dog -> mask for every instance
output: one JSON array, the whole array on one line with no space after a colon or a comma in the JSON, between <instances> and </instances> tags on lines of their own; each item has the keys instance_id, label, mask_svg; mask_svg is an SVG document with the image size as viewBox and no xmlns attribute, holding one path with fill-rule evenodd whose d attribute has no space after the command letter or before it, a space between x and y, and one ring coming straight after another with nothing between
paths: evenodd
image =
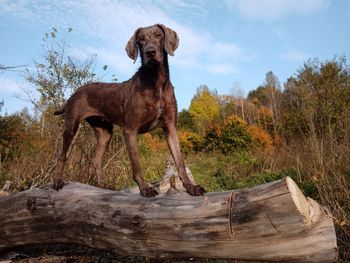
<instances>
[{"instance_id":1,"label":"dog","mask_svg":"<svg viewBox=\"0 0 350 263\"><path fill-rule=\"evenodd\" d=\"M138 28L128 42L125 49L128 55L135 63L139 54L141 58L141 66L130 80L120 83L106 83L98 82L86 84L78 88L62 107L54 112L55 115L65 114L62 150L58 158L53 188L58 191L64 187L63 172L67 156L67 152L78 129L80 123L84 120L88 122L96 133L97 143L92 162L97 176L98 187L106 187L101 168L103 155L108 147L113 131L113 124L121 126L132 169L133 177L138 185L141 195L145 197L154 197L159 193L144 180L140 167L137 146L137 134L146 133L158 127L162 128L166 136L169 149L176 164L180 178L187 192L191 195L197 196L202 195L206 192L201 186L193 184L186 173L184 162L180 150L179 140L176 132L177 104L174 92L174 88L170 81L169 75L168 54L172 56L180 43L177 33L171 29L161 24L157 24L148 27Z\"/></svg>"}]
</instances>

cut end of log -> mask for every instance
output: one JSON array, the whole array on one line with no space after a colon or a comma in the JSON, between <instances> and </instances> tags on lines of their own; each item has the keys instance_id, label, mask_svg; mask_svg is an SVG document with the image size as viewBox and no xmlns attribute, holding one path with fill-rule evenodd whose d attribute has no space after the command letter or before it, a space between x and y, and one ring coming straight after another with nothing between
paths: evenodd
<instances>
[{"instance_id":1,"label":"cut end of log","mask_svg":"<svg viewBox=\"0 0 350 263\"><path fill-rule=\"evenodd\" d=\"M298 212L300 213L304 220L304 222L306 226L310 226L314 224L316 222L318 222L324 211L317 202L310 198L306 198L295 182L289 177L286 177L286 183Z\"/></svg>"},{"instance_id":2,"label":"cut end of log","mask_svg":"<svg viewBox=\"0 0 350 263\"><path fill-rule=\"evenodd\" d=\"M304 223L308 226L311 225L311 221L308 202L306 198L293 180L289 177L286 178L286 183L291 196L293 200L298 212L301 214L304 219Z\"/></svg>"}]
</instances>

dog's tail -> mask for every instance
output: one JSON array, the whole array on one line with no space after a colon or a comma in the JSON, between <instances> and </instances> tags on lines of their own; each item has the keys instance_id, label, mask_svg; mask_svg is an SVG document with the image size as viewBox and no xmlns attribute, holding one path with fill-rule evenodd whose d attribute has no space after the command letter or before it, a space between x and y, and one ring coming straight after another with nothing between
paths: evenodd
<instances>
[{"instance_id":1,"label":"dog's tail","mask_svg":"<svg viewBox=\"0 0 350 263\"><path fill-rule=\"evenodd\" d=\"M63 106L56 110L55 110L53 114L56 115L60 115L64 113L66 108L66 104L63 105Z\"/></svg>"}]
</instances>

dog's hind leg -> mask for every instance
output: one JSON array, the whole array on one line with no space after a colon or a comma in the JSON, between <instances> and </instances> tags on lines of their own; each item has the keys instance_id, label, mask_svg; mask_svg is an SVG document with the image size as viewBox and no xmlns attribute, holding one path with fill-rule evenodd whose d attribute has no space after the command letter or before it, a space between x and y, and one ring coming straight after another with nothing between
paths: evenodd
<instances>
[{"instance_id":1,"label":"dog's hind leg","mask_svg":"<svg viewBox=\"0 0 350 263\"><path fill-rule=\"evenodd\" d=\"M63 135L63 146L57 162L56 174L53 185L53 189L57 190L57 191L63 188L64 184L63 177L63 173L65 164L67 157L67 152L78 129L79 125L79 120L75 120L73 121L65 121L65 125Z\"/></svg>"},{"instance_id":2,"label":"dog's hind leg","mask_svg":"<svg viewBox=\"0 0 350 263\"><path fill-rule=\"evenodd\" d=\"M113 124L102 119L98 117L90 117L85 120L91 125L95 132L97 143L95 148L94 155L92 160L97 178L97 182L99 187L106 188L106 182L103 175L102 170L102 160L103 156L109 145L110 141L112 137L113 129Z\"/></svg>"}]
</instances>

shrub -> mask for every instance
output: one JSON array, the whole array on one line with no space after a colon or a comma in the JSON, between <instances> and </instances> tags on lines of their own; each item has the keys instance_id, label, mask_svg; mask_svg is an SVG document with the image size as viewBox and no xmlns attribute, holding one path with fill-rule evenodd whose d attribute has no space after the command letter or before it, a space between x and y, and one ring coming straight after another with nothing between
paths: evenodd
<instances>
[{"instance_id":1,"label":"shrub","mask_svg":"<svg viewBox=\"0 0 350 263\"><path fill-rule=\"evenodd\" d=\"M249 130L253 138L254 143L259 146L271 147L273 144L273 140L270 135L270 134L261 128L255 125L253 125L249 127Z\"/></svg>"},{"instance_id":2,"label":"shrub","mask_svg":"<svg viewBox=\"0 0 350 263\"><path fill-rule=\"evenodd\" d=\"M189 153L192 151L199 151L202 149L203 141L203 140L200 135L192 131L186 130L179 130L178 133L181 149L182 152L185 153Z\"/></svg>"},{"instance_id":3,"label":"shrub","mask_svg":"<svg viewBox=\"0 0 350 263\"><path fill-rule=\"evenodd\" d=\"M142 146L150 148L152 150L164 150L167 148L165 139L160 138L157 134L148 133L141 135L139 140L141 148Z\"/></svg>"},{"instance_id":4,"label":"shrub","mask_svg":"<svg viewBox=\"0 0 350 263\"><path fill-rule=\"evenodd\" d=\"M246 122L239 117L234 115L230 115L225 121L222 127L215 126L208 130L205 135L204 139L204 143L207 150L219 150L224 153L229 153L238 150L247 150L251 149L254 145L254 140L248 125Z\"/></svg>"}]
</instances>

